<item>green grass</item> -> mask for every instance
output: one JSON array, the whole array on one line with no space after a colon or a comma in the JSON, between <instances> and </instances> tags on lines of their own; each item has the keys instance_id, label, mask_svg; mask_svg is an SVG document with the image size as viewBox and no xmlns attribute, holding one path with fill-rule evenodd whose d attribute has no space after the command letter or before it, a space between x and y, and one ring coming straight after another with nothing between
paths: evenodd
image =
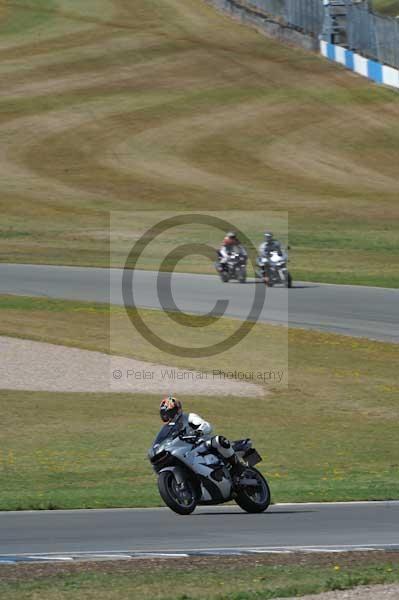
<instances>
[{"instance_id":1,"label":"green grass","mask_svg":"<svg viewBox=\"0 0 399 600\"><path fill-rule=\"evenodd\" d=\"M32 29L44 25L51 27L50 23L52 15L55 11L56 4L54 0L36 0L35 5L31 5L29 2L7 3L7 7L3 5L0 9L0 16L2 17L1 36L8 36L13 37L21 33L25 35Z\"/></svg>"},{"instance_id":2,"label":"green grass","mask_svg":"<svg viewBox=\"0 0 399 600\"><path fill-rule=\"evenodd\" d=\"M7 82L7 88L0 98L0 132L8 153L0 158L0 209L3 215L0 231L1 261L107 266L109 258L109 211L243 209L249 211L277 209L289 213L293 273L295 278L398 287L399 279L394 267L399 245L395 224L398 219L397 184L399 99L396 93L377 87L314 55L280 45L235 22L198 0L136 0L132 3L114 0L71 0L24 2L0 5L0 74ZM191 263L186 269L207 271L210 267ZM129 234L129 227L121 225L121 236Z\"/></svg>"},{"instance_id":3,"label":"green grass","mask_svg":"<svg viewBox=\"0 0 399 600\"><path fill-rule=\"evenodd\" d=\"M152 572L147 568L142 569L134 564L94 566L87 564L84 569L74 570L66 568L59 574L45 577L30 570L31 575L25 572L21 581L7 581L7 573L11 571L3 567L5 578L0 585L0 593L9 600L23 600L37 596L48 600L79 599L92 600L126 599L139 598L155 600L264 600L280 597L295 597L324 591L349 589L356 586L398 582L399 570L397 560L377 561L366 564L365 556L360 560L329 556L322 564L308 565L268 565L254 559L252 564L242 566L239 561L222 560L223 565L209 561L205 564L193 562L189 565L183 560L185 570L169 561L153 566Z\"/></svg>"},{"instance_id":4,"label":"green grass","mask_svg":"<svg viewBox=\"0 0 399 600\"><path fill-rule=\"evenodd\" d=\"M399 4L398 0L373 0L373 9L377 12L390 16L394 16L395 17L399 15Z\"/></svg>"},{"instance_id":5,"label":"green grass","mask_svg":"<svg viewBox=\"0 0 399 600\"><path fill-rule=\"evenodd\" d=\"M388 287L396 287L398 283L396 264L399 259L398 233L387 227L375 228L372 237L369 231L370 223L347 219L344 230L339 222L329 222L327 228L319 227L315 229L315 220L304 222L297 228L289 227L290 214L282 211L257 210L248 212L238 210L220 211L208 215L221 218L234 225L229 228L241 228L257 249L266 228L274 231L276 236L287 247L289 233L290 254L290 266L294 279L321 281L332 283L361 284ZM137 263L137 268L158 269L164 257L176 247L187 244L206 243L215 248L221 243L221 232L210 225L190 224L171 228L148 245ZM133 214L123 212L113 215L111 219L111 247L110 264L115 267L125 264L127 256L138 238L153 225L169 217L168 213L161 211L139 211ZM215 274L213 261L196 255L189 255L176 264L176 271ZM252 262L248 268L252 275ZM378 254L378 262L373 262Z\"/></svg>"},{"instance_id":6,"label":"green grass","mask_svg":"<svg viewBox=\"0 0 399 600\"><path fill-rule=\"evenodd\" d=\"M267 394L263 399L199 397L193 394L183 398L186 409L202 414L214 424L216 431L232 438L250 435L263 456L262 470L270 479L274 501L355 500L397 498L399 494L399 469L395 457L399 455L398 425L397 345L294 329L288 333L288 364L289 384L266 383ZM1 395L2 433L0 471L0 509L63 507L138 506L156 505L160 503L153 474L146 458L146 452L159 426L158 407L160 397L152 395L47 393L3 391ZM156 350L132 331L122 309L111 308L111 349L107 307L82 303L13 297L2 297L0 335L12 335L130 356L156 362L206 370L220 367L244 370L261 370L273 360L275 365L287 367L285 349L287 331L282 328L258 324L238 348L215 358L201 359L175 358ZM156 311L143 311L143 316L160 335L170 335L172 341L181 341L180 334L165 315ZM219 326L221 334L238 324L225 318ZM242 420L243 409L245 413L245 427Z\"/></svg>"},{"instance_id":7,"label":"green grass","mask_svg":"<svg viewBox=\"0 0 399 600\"><path fill-rule=\"evenodd\" d=\"M7 510L158 506L162 505L157 489L156 479L145 455L160 425L158 416L159 396L138 394L130 395L51 393L1 391L0 406L4 416L0 458L0 510ZM293 501L362 500L393 499L399 497L399 472L393 457L398 454L397 429L392 415L378 415L378 408L351 407L331 408L322 403L298 396L273 395L265 400L245 399L246 425L241 424L242 399L187 396L183 398L186 408L203 415L213 423L215 430L233 439L250 435L264 459L260 466L270 482L274 502Z\"/></svg>"}]
</instances>

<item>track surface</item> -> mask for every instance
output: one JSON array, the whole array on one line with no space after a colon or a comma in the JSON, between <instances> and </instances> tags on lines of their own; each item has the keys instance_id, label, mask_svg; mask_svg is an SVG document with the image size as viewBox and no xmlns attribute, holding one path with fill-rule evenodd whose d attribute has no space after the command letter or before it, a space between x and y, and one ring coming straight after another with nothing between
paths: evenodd
<instances>
[{"instance_id":1,"label":"track surface","mask_svg":"<svg viewBox=\"0 0 399 600\"><path fill-rule=\"evenodd\" d=\"M294 326L399 343L399 290L391 289L304 283L298 283L291 291L279 287L267 290L266 300L260 315L260 321ZM38 296L89 301L123 304L121 289L122 269L107 270L94 268L18 265L0 264L0 293ZM174 273L172 287L174 300L180 309L194 313L208 313L219 299L226 299L230 302L224 315L244 320L249 313L256 285L252 281L244 285L233 283L223 285L217 277ZM156 285L157 272L136 271L134 275L135 302L137 306L159 309L160 305ZM174 308L167 302L166 309Z\"/></svg>"},{"instance_id":2,"label":"track surface","mask_svg":"<svg viewBox=\"0 0 399 600\"><path fill-rule=\"evenodd\" d=\"M179 517L167 509L145 509L54 511L0 513L0 556L27 553L127 552L165 552L197 550L290 548L297 547L319 548L368 547L375 545L389 547L399 546L399 502L377 502L371 503L280 505L272 506L267 512L259 515L249 515L232 506L199 508L189 517Z\"/></svg>"}]
</instances>

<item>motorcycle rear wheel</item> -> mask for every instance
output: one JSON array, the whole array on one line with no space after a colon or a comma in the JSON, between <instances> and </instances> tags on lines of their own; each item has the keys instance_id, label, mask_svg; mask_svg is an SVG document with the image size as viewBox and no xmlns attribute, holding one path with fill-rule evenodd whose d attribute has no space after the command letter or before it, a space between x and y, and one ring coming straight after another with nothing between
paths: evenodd
<instances>
[{"instance_id":1,"label":"motorcycle rear wheel","mask_svg":"<svg viewBox=\"0 0 399 600\"><path fill-rule=\"evenodd\" d=\"M174 475L172 471L165 471L158 474L158 488L162 499L169 508L176 513L182 515L187 515L192 513L196 509L197 501L195 491L193 487L189 481L185 481L185 486L191 497L189 499L183 498Z\"/></svg>"},{"instance_id":2,"label":"motorcycle rear wheel","mask_svg":"<svg viewBox=\"0 0 399 600\"><path fill-rule=\"evenodd\" d=\"M239 273L238 279L239 283L245 283L246 281L246 271L245 269L241 269Z\"/></svg>"},{"instance_id":3,"label":"motorcycle rear wheel","mask_svg":"<svg viewBox=\"0 0 399 600\"><path fill-rule=\"evenodd\" d=\"M258 470L253 467L245 469L245 476L255 478L260 484L256 487L243 487L238 490L235 499L236 503L244 510L249 513L260 513L265 511L269 507L271 500L271 494L269 486L265 478Z\"/></svg>"}]
</instances>

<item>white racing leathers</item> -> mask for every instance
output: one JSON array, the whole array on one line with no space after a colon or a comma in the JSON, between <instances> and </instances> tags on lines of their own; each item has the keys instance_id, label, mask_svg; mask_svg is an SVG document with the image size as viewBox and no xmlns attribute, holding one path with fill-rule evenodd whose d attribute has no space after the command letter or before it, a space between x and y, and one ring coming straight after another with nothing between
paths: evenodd
<instances>
[{"instance_id":1,"label":"white racing leathers","mask_svg":"<svg viewBox=\"0 0 399 600\"><path fill-rule=\"evenodd\" d=\"M195 413L190 413L188 414L184 413L181 417L183 420L182 427L185 431L186 435L197 435L203 438L209 438L207 443L223 457L233 464L235 464L235 453L229 440L222 436L212 436L212 428L211 424Z\"/></svg>"},{"instance_id":2,"label":"white racing leathers","mask_svg":"<svg viewBox=\"0 0 399 600\"><path fill-rule=\"evenodd\" d=\"M276 251L280 253L283 253L283 249L280 243L277 240L270 243L264 242L259 246L259 250L258 250L260 258L261 257L268 257L271 252Z\"/></svg>"},{"instance_id":3,"label":"white racing leathers","mask_svg":"<svg viewBox=\"0 0 399 600\"><path fill-rule=\"evenodd\" d=\"M247 253L244 247L240 245L226 246L224 245L219 249L218 254L220 263L223 264L227 262L230 257L233 253L236 253L243 257L247 258Z\"/></svg>"}]
</instances>

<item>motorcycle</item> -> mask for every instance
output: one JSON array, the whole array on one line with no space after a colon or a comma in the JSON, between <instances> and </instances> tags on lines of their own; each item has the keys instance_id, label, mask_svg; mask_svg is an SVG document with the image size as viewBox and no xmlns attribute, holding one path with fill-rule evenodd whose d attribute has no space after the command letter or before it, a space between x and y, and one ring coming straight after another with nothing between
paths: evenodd
<instances>
[{"instance_id":1,"label":"motorcycle","mask_svg":"<svg viewBox=\"0 0 399 600\"><path fill-rule=\"evenodd\" d=\"M232 442L233 447L244 468L239 476L234 476L231 467L205 440L194 435L187 435L175 425L164 425L149 452L149 459L158 478L158 487L160 495L167 506L180 515L192 514L197 505L213 505L225 503L233 500L248 513L260 513L267 509L271 500L269 485L263 475L254 466L262 460L249 438Z\"/></svg>"},{"instance_id":2,"label":"motorcycle","mask_svg":"<svg viewBox=\"0 0 399 600\"><path fill-rule=\"evenodd\" d=\"M287 267L288 257L287 252L280 252L273 249L267 257L263 256L258 257L257 262L258 267L257 274L264 282L264 283L270 287L276 284L283 284L288 288L292 288L292 277Z\"/></svg>"},{"instance_id":3,"label":"motorcycle","mask_svg":"<svg viewBox=\"0 0 399 600\"><path fill-rule=\"evenodd\" d=\"M247 269L246 265L247 261L247 257L245 255L238 252L232 252L226 262L222 264L219 260L216 264L216 269L219 274L222 281L226 283L232 279L236 279L241 283L245 283L247 275Z\"/></svg>"}]
</instances>

